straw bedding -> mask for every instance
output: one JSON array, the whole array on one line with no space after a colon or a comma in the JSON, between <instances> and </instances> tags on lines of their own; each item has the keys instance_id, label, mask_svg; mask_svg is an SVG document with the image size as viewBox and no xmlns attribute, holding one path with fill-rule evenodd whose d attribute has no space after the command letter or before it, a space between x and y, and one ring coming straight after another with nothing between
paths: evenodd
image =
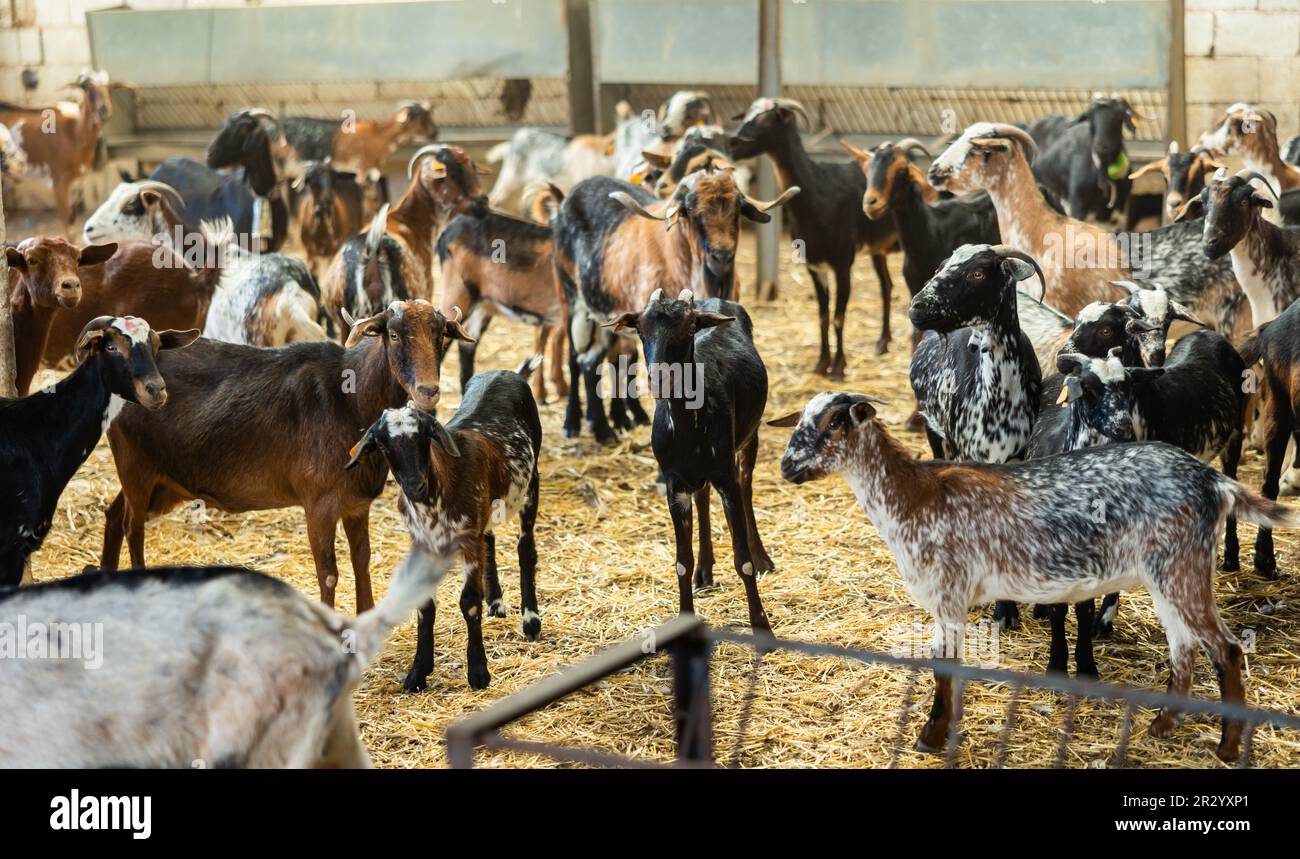
<instances>
[{"instance_id":1,"label":"straw bedding","mask_svg":"<svg viewBox=\"0 0 1300 859\"><path fill-rule=\"evenodd\" d=\"M565 440L560 431L563 406L553 395L541 411L545 434L537 531L543 640L530 644L519 634L515 522L502 529L497 551L510 619L486 619L483 632L493 683L481 693L469 690L464 677L464 626L456 608L459 575L449 576L439 596L435 667L427 693L404 696L398 686L414 651L414 623L398 628L355 696L364 740L377 766L400 768L445 766L444 729L450 722L672 617L677 604L671 531L665 501L656 492L648 428L639 428L608 449L589 439ZM761 592L777 635L889 651L907 643L927 617L908 598L887 550L841 480L827 480L797 488L780 480L778 464L788 431L764 428L755 483L756 521L778 569L760 580ZM908 678L902 671L784 653L768 655L757 670L757 695L742 738L742 711L754 664L750 651L726 644L713 656L712 683L716 758L745 767L875 767L889 764ZM669 762L674 752L668 660L659 655L533 715L512 728L511 735ZM238 515L184 508L149 524L145 549L152 564L242 564L282 577L314 599L318 590L300 509ZM1263 582L1250 568L1253 527L1242 526L1243 572L1221 575L1216 593L1232 630L1254 629L1255 652L1248 655L1248 701L1255 706L1293 711L1300 696L1300 598L1293 533L1279 533L1280 582ZM783 259L782 292L776 301L748 304L770 377L769 416L799 408L829 383L809 374L816 357L816 310L806 272ZM898 434L911 408L906 291L895 255L894 347L879 359L871 351L879 332L879 298L867 260L855 268L855 292L848 317L849 379L838 387L888 398L881 415ZM54 529L32 565L37 580L70 575L99 560L104 511L118 488L108 444L101 442L64 494ZM1133 592L1122 603L1113 640L1096 645L1103 679L1157 690L1165 684L1166 643L1147 596ZM1189 718L1168 741L1153 740L1142 729L1152 714L1140 710L1130 753L1131 766L1220 766L1212 754L1220 728L1206 717ZM1007 764L1019 767L1050 766L1055 759L1067 701L1050 693L1029 691L1022 702ZM976 685L967 690L959 766L988 766L994 759L1009 695L1005 688ZM1064 762L1071 767L1103 767L1113 751L1124 707L1081 702ZM731 567L729 536L715 500L716 588L696 598L697 610L712 624L744 626L747 616L741 587ZM408 545L391 482L372 510L372 567L377 595ZM999 665L1020 671L1043 671L1049 631L1025 611L1023 628L999 637ZM483 369L513 366L532 349L533 330L499 319L485 338L478 360ZM1255 765L1300 766L1300 736L1264 728L1255 738ZM939 767L943 758L912 752L911 741L928 709L931 683L922 675L904 729L903 767ZM518 753L482 751L475 763L490 767L557 766L556 761ZM354 611L354 591L341 532L339 610ZM1196 695L1218 698L1213 672L1205 659L1198 661ZM1248 452L1242 474L1248 484L1259 486L1262 457ZM747 241L741 253L742 282L752 282L753 248ZM439 410L446 419L457 405L454 381ZM921 435L904 439L919 454L930 455ZM455 357L444 369L455 380Z\"/></svg>"}]
</instances>

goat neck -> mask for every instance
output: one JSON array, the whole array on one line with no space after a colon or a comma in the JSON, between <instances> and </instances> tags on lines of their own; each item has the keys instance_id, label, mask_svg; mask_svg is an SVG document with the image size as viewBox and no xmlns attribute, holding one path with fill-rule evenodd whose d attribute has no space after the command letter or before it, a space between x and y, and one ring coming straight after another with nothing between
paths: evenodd
<instances>
[{"instance_id":1,"label":"goat neck","mask_svg":"<svg viewBox=\"0 0 1300 859\"><path fill-rule=\"evenodd\" d=\"M409 400L406 391L390 371L386 347L382 337L367 337L344 353L343 368L355 374L355 392L349 399L353 403L359 426L369 426L388 408L399 408Z\"/></svg>"}]
</instances>

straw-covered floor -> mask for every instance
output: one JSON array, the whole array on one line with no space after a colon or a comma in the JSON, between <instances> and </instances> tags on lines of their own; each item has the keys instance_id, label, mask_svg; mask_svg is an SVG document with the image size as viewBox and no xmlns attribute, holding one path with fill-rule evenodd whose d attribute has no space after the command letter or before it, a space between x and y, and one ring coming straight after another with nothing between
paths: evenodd
<instances>
[{"instance_id":1,"label":"straw-covered floor","mask_svg":"<svg viewBox=\"0 0 1300 859\"><path fill-rule=\"evenodd\" d=\"M656 493L648 428L639 428L610 449L561 436L562 405L553 397L541 410L544 429L540 513L537 524L542 641L530 644L519 634L515 522L502 531L498 554L510 619L487 619L484 632L492 682L487 691L469 691L464 672L465 631L456 606L459 575L444 581L436 637L436 663L428 691L409 696L398 689L414 650L413 623L398 628L356 695L365 743L379 767L444 766L444 728L451 722L672 617L677 607L671 531L665 500ZM927 616L908 599L889 552L839 479L795 487L780 480L778 462L789 431L764 428L755 485L757 523L779 569L761 579L760 588L777 635L887 651L910 645ZM740 743L743 701L754 661L749 650L723 645L712 660L717 759L747 767L879 767L889 763L908 675L840 660L774 653L763 661L748 729ZM513 736L666 761L674 755L667 656L656 656L532 716L513 728ZM149 524L146 555L152 564L240 564L283 577L314 599L318 591L300 509L239 515L181 510ZM1220 576L1217 593L1232 630L1254 629L1255 652L1249 655L1248 696L1254 706L1293 711L1300 696L1300 598L1293 533L1279 534L1281 581L1263 582L1250 569L1253 528L1242 527L1244 571ZM769 416L797 409L829 383L809 373L816 356L816 310L806 272L785 259L779 300L748 305L770 379ZM848 320L849 379L840 387L888 398L881 415L898 432L911 409L906 292L895 255L894 346L884 358L872 354L880 325L876 280L862 260ZM37 579L69 575L98 560L105 508L118 487L108 447L102 442L66 491L53 530L33 565ZM1114 638L1096 647L1103 679L1155 690L1165 687L1166 643L1145 592L1123 600ZM1213 752L1220 727L1205 717L1190 718L1170 740L1155 741L1142 730L1152 714L1141 711L1129 763L1146 766L1218 767ZM1066 701L1048 692L1027 692L1007 759L1013 767L1050 766L1055 758ZM996 753L1009 690L975 685L966 692L960 767L988 766ZM1124 707L1082 702L1065 759L1070 767L1103 767L1114 749ZM747 616L741 587L732 571L725 522L715 501L716 589L697 597L697 608L710 623L743 627ZM373 506L371 538L377 595L407 546L392 483ZM1044 669L1048 629L1025 611L1023 628L1000 637L1000 666L1035 673ZM478 353L483 369L513 366L531 350L533 330L498 319ZM1257 766L1300 765L1300 736L1261 729L1254 744ZM930 680L923 676L905 730L904 767L935 767L943 758L913 752L910 744L929 706ZM481 752L479 766L555 766L551 760L512 753ZM353 612L353 585L341 532L339 609ZM1218 698L1212 668L1199 660L1196 694ZM1262 457L1247 454L1243 479L1258 486ZM744 245L741 268L745 284L753 271L752 245ZM446 419L456 407L453 381L439 411ZM921 436L905 440L919 454L929 455ZM455 357L445 367L455 380Z\"/></svg>"}]
</instances>

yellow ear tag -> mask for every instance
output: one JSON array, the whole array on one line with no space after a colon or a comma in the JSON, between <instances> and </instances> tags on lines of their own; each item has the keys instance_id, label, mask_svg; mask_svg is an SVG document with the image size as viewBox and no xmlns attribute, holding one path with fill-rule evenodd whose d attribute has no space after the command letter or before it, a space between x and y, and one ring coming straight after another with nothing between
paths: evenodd
<instances>
[{"instance_id":1,"label":"yellow ear tag","mask_svg":"<svg viewBox=\"0 0 1300 859\"><path fill-rule=\"evenodd\" d=\"M1068 405L1067 401L1068 399L1068 386L1063 385L1056 401L1056 405Z\"/></svg>"},{"instance_id":2,"label":"yellow ear tag","mask_svg":"<svg viewBox=\"0 0 1300 859\"><path fill-rule=\"evenodd\" d=\"M349 451L349 458L352 458L356 456L359 448L360 448L361 442L359 441L353 445Z\"/></svg>"}]
</instances>

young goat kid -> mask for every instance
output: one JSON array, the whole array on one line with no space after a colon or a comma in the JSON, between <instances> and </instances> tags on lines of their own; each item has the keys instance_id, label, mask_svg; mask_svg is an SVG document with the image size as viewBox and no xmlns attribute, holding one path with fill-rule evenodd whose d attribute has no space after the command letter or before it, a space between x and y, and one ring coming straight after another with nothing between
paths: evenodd
<instances>
[{"instance_id":1,"label":"young goat kid","mask_svg":"<svg viewBox=\"0 0 1300 859\"><path fill-rule=\"evenodd\" d=\"M538 460L542 434L537 407L526 380L541 360L535 355L514 372L491 371L475 375L465 387L461 405L445 428L432 413L410 406L386 410L353 447L346 467L351 470L374 448L381 450L402 491L398 504L411 536L413 550L425 552L446 566L458 555L463 561L464 582L459 604L467 627L467 671L470 688L483 689L491 682L482 639L483 596L487 594L489 615L505 617L495 555L495 527L518 511L522 632L529 641L539 640L541 624L535 592L536 552L534 534L539 492ZM420 608L416 655L402 687L409 692L425 690L433 664L433 632L437 603L431 598Z\"/></svg>"},{"instance_id":2,"label":"young goat kid","mask_svg":"<svg viewBox=\"0 0 1300 859\"><path fill-rule=\"evenodd\" d=\"M740 304L713 298L696 303L689 289L669 300L661 289L652 294L643 311L624 313L610 324L616 329L635 328L644 347L656 405L651 444L664 478L675 537L680 612L693 612L692 579L699 588L712 584L713 555L709 519L710 488L716 488L722 496L732 542L734 564L746 591L750 624L755 630L770 631L770 625L759 596L755 575L775 569L758 533L752 505L752 480L758 447L758 430L767 397L767 373L753 342L752 322ZM692 553L692 498L699 506L700 540L698 567ZM698 400L689 395L687 380L692 381Z\"/></svg>"},{"instance_id":3,"label":"young goat kid","mask_svg":"<svg viewBox=\"0 0 1300 859\"><path fill-rule=\"evenodd\" d=\"M1206 649L1218 673L1224 702L1243 703L1242 648L1217 611L1213 592L1216 537L1229 514L1268 527L1300 527L1300 515L1249 490L1174 447L1157 443L1104 446L1012 465L918 461L884 429L869 396L825 392L814 397L803 410L771 423L795 428L781 462L782 477L796 485L838 474L846 479L867 516L893 552L908 593L933 617L943 642L960 642L969 607L991 600L1070 604L1122 588L1145 587L1151 594L1170 647L1170 694L1189 694L1198 647ZM917 744L923 752L946 746L956 702L951 677L936 672L934 702ZM1238 757L1243 724L1225 719L1217 754L1227 762ZM1150 726L1152 736L1166 737L1173 728L1176 712L1162 708ZM954 650L945 646L940 657L954 658Z\"/></svg>"},{"instance_id":4,"label":"young goat kid","mask_svg":"<svg viewBox=\"0 0 1300 859\"><path fill-rule=\"evenodd\" d=\"M143 319L102 317L89 321L74 345L79 367L48 390L24 398L0 399L0 514L0 586L19 584L28 557L40 548L49 530L60 494L127 402L138 404L142 409L157 410L165 404L169 394L155 361L160 350L187 347L199 332L153 331Z\"/></svg>"}]
</instances>

